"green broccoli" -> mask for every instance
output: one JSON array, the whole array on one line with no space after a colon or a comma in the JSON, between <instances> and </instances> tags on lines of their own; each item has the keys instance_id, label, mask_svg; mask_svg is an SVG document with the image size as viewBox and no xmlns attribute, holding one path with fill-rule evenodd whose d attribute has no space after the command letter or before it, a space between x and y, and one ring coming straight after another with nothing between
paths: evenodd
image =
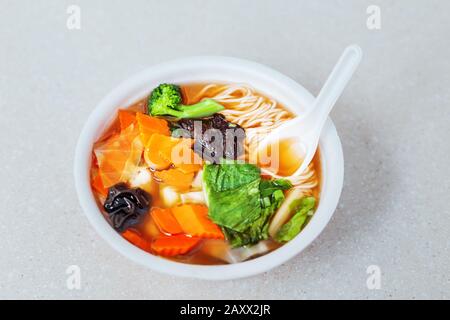
<instances>
[{"instance_id":1,"label":"green broccoli","mask_svg":"<svg viewBox=\"0 0 450 320\"><path fill-rule=\"evenodd\" d=\"M162 84L153 90L149 98L148 105L148 113L153 116L172 116L178 118L200 118L210 116L224 109L224 107L212 99L206 99L196 104L187 106L182 104L182 99L180 87L172 84Z\"/></svg>"}]
</instances>

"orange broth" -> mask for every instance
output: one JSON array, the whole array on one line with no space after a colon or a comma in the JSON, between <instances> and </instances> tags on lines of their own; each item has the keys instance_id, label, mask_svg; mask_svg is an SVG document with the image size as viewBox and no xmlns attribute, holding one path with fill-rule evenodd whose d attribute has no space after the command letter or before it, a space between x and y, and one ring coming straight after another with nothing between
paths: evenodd
<instances>
[{"instance_id":1,"label":"orange broth","mask_svg":"<svg viewBox=\"0 0 450 320\"><path fill-rule=\"evenodd\" d=\"M219 252L228 250L226 240L208 239L204 239L192 250L188 254L171 257L167 257L167 259L190 264L213 265L228 264L218 258L211 255L211 251ZM150 212L139 224L131 227L139 232L142 237L150 242L153 240L155 236L161 233L152 218ZM184 102L184 104L192 104L197 102L203 98L197 95L205 85L204 83L190 83L181 85ZM151 197L152 197L151 208L165 208L160 198L160 184L153 179ZM313 194L318 200L320 195L321 175L320 151L318 150L315 155L313 161L317 177L319 181L319 185L313 189ZM98 141L102 141L121 131L117 116L110 127L104 131ZM148 96L122 109L126 109L132 111L146 113L147 103ZM108 217L102 205L106 198L94 190L93 191L98 204L105 217ZM273 250L282 245L270 239L269 247ZM281 150L280 155L290 155L289 150ZM95 155L92 158L92 168L95 168ZM288 166L296 165L294 161L288 161ZM290 166L284 170L293 170Z\"/></svg>"}]
</instances>

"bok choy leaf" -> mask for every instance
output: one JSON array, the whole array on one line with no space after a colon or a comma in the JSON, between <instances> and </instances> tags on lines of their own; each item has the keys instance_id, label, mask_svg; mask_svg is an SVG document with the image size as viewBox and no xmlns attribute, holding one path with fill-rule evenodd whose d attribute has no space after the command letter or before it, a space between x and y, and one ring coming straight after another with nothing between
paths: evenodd
<instances>
[{"instance_id":1,"label":"bok choy leaf","mask_svg":"<svg viewBox=\"0 0 450 320\"><path fill-rule=\"evenodd\" d=\"M309 197L304 197L296 201L296 203L292 205L295 209L295 213L288 222L281 227L275 237L278 242L287 242L291 240L300 233L307 220L307 218L313 214L316 203L316 199L311 196Z\"/></svg>"},{"instance_id":2,"label":"bok choy leaf","mask_svg":"<svg viewBox=\"0 0 450 320\"><path fill-rule=\"evenodd\" d=\"M280 206L284 199L283 191L293 187L287 180L261 180L259 168L254 165L230 161L219 164L208 164L204 166L203 180L208 201L209 215L212 221L221 226L228 240L232 247L239 247L255 243L268 238L268 228L270 219L273 214Z\"/></svg>"}]
</instances>

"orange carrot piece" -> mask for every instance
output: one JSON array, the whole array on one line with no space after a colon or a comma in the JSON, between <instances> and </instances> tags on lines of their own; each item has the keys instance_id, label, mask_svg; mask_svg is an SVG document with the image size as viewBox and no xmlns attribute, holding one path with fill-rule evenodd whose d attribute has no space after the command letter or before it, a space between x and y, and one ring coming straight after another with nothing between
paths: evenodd
<instances>
[{"instance_id":1,"label":"orange carrot piece","mask_svg":"<svg viewBox=\"0 0 450 320\"><path fill-rule=\"evenodd\" d=\"M191 139L185 139L175 138L157 133L153 133L149 138L145 150L144 155L147 165L156 170L161 170L166 169L172 164L185 174L194 173L200 170L202 166L202 160L198 155L194 153L191 147L193 143Z\"/></svg>"},{"instance_id":2,"label":"orange carrot piece","mask_svg":"<svg viewBox=\"0 0 450 320\"><path fill-rule=\"evenodd\" d=\"M143 238L136 232L129 229L122 233L122 236L128 241L139 248L143 250L148 252L151 251L151 243Z\"/></svg>"},{"instance_id":3,"label":"orange carrot piece","mask_svg":"<svg viewBox=\"0 0 450 320\"><path fill-rule=\"evenodd\" d=\"M171 210L169 209L154 208L151 212L152 217L158 227L162 232L174 235L175 234L179 234L184 232L172 214Z\"/></svg>"},{"instance_id":4,"label":"orange carrot piece","mask_svg":"<svg viewBox=\"0 0 450 320\"><path fill-rule=\"evenodd\" d=\"M159 171L154 173L154 177L160 182L168 185L176 187L180 189L185 189L189 188L192 183L194 177L194 173L184 173L178 169L170 169L168 170Z\"/></svg>"},{"instance_id":5,"label":"orange carrot piece","mask_svg":"<svg viewBox=\"0 0 450 320\"><path fill-rule=\"evenodd\" d=\"M159 236L162 235L160 228L159 228L154 220L151 216L148 216L144 224L144 229L145 235L150 236L148 237L154 238Z\"/></svg>"},{"instance_id":6,"label":"orange carrot piece","mask_svg":"<svg viewBox=\"0 0 450 320\"><path fill-rule=\"evenodd\" d=\"M135 112L127 110L120 109L118 112L118 116L121 130L123 130L129 127L130 125L135 123L136 121L136 116Z\"/></svg>"},{"instance_id":7,"label":"orange carrot piece","mask_svg":"<svg viewBox=\"0 0 450 320\"><path fill-rule=\"evenodd\" d=\"M180 171L186 174L199 172L202 167L202 165L192 163L194 164L180 164L176 166Z\"/></svg>"},{"instance_id":8,"label":"orange carrot piece","mask_svg":"<svg viewBox=\"0 0 450 320\"><path fill-rule=\"evenodd\" d=\"M199 171L202 167L203 162L200 156L193 151L191 147L193 143L191 139L182 139L182 141L173 149L172 154L172 162L175 166L177 168L184 173L195 173Z\"/></svg>"},{"instance_id":9,"label":"orange carrot piece","mask_svg":"<svg viewBox=\"0 0 450 320\"><path fill-rule=\"evenodd\" d=\"M200 205L190 204L186 204L171 209L173 215L178 222L182 229L184 233L194 237L213 239L224 239L224 236L220 228L209 219L207 215L208 210L206 206Z\"/></svg>"},{"instance_id":10,"label":"orange carrot piece","mask_svg":"<svg viewBox=\"0 0 450 320\"><path fill-rule=\"evenodd\" d=\"M175 256L185 254L192 250L200 241L200 239L190 237L183 235L175 235L171 236L161 236L155 239L152 244L152 250L157 254L164 256Z\"/></svg>"},{"instance_id":11,"label":"orange carrot piece","mask_svg":"<svg viewBox=\"0 0 450 320\"><path fill-rule=\"evenodd\" d=\"M177 164L185 162L190 163L192 162L190 158L191 151L192 151L191 147L193 143L191 139L183 139L170 137L168 141L166 137L165 145L166 147L161 149L161 156L172 163L176 166Z\"/></svg>"},{"instance_id":12,"label":"orange carrot piece","mask_svg":"<svg viewBox=\"0 0 450 320\"><path fill-rule=\"evenodd\" d=\"M145 148L144 154L144 158L148 166L156 170L160 170L167 169L171 164L171 156L172 148L176 146L179 139L174 138L157 133L153 133L149 138Z\"/></svg>"},{"instance_id":13,"label":"orange carrot piece","mask_svg":"<svg viewBox=\"0 0 450 320\"><path fill-rule=\"evenodd\" d=\"M139 112L135 114L138 125L142 142L145 146L147 144L148 140L154 133L158 133L169 137L170 133L168 123L166 120L153 117L147 115Z\"/></svg>"}]
</instances>

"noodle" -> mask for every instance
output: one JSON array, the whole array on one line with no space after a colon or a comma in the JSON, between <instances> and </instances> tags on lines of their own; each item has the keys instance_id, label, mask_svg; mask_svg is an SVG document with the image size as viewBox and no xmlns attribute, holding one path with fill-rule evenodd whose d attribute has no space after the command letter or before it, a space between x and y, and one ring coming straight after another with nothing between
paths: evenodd
<instances>
[{"instance_id":1,"label":"noodle","mask_svg":"<svg viewBox=\"0 0 450 320\"><path fill-rule=\"evenodd\" d=\"M204 86L197 94L196 99L203 98L211 98L224 105L226 109L221 112L228 120L241 126L246 130L246 151L255 149L268 133L278 127L286 121L292 119L292 115L276 102L261 95L248 86L243 84L232 84L224 85L210 84ZM262 170L263 174L276 178L284 178L290 180L294 187L304 190L305 194L310 194L314 188L318 185L318 180L313 161L302 174L295 176L282 177L263 167Z\"/></svg>"}]
</instances>

